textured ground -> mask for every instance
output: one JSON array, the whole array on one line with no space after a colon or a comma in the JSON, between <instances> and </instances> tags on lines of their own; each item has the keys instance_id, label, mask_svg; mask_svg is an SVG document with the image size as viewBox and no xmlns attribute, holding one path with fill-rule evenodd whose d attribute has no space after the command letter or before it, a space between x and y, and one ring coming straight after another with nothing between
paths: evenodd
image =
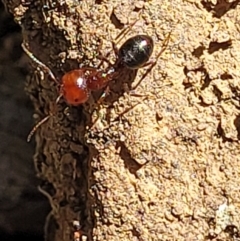
<instances>
[{"instance_id":1,"label":"textured ground","mask_svg":"<svg viewBox=\"0 0 240 241\"><path fill-rule=\"evenodd\" d=\"M2 4L0 2L0 152L1 156L0 167L0 240L4 241L22 237L25 241L30 237L36 240L41 234L42 236L45 218L49 209L47 201L38 191L36 187L39 182L36 178L34 168L32 161L32 155L34 154L33 145L26 144L26 136L32 124L32 107L28 97L24 91L24 84L27 71L27 62L23 55L20 44L22 40L20 27L14 22L10 15L5 12Z\"/></svg>"},{"instance_id":2,"label":"textured ground","mask_svg":"<svg viewBox=\"0 0 240 241\"><path fill-rule=\"evenodd\" d=\"M110 93L102 105L97 122L91 128L91 122L96 117L96 113L92 114L94 100L98 93L84 106L77 108L68 107L62 102L58 109L58 113L45 124L37 134L37 148L35 158L38 174L48 185L41 187L48 197L53 208L52 218L49 218L48 233L55 231L55 239L71 240L70 223L80 218L81 230L92 240L161 240L165 241L172 240L240 240L239 154L240 120L239 110L240 44L239 24L240 8L237 1L158 1L82 1L69 1L42 6L40 1L36 1L34 5L17 5L14 9L8 4L18 21L25 27L24 38L29 41L31 50L59 76L64 72L78 65L95 65L97 60L99 38L103 40L101 51L104 56L111 48L110 40L114 39L121 30L121 26L127 26L139 18L127 36L143 33L151 35L155 43L153 58L160 52L162 40L171 32L170 41L166 50L160 57L156 65L136 89L132 90L147 69L141 69L136 73L132 71L123 71L120 78L110 84ZM51 81L36 76L28 81L28 91L39 115L46 115L57 94ZM113 53L109 58L114 61ZM60 228L56 231L56 222Z\"/></svg>"},{"instance_id":3,"label":"textured ground","mask_svg":"<svg viewBox=\"0 0 240 241\"><path fill-rule=\"evenodd\" d=\"M153 28L161 37L172 28L171 41L168 48L162 56L157 65L136 90L138 94L148 95L147 99L132 97L127 94L120 98L110 109L110 124L106 125L105 117L98 124L93 137L101 137L90 141L99 152L98 156L93 159L92 166L97 170L94 174L104 212L104 220L99 219L94 233L98 235L98 240L113 240L109 237L116 235L118 240L239 240L240 203L239 194L239 133L239 64L240 60L239 49L239 6L222 2L218 4L205 1L165 1L162 5L158 0L146 3L143 12L144 20L137 22L136 32L148 32L156 38ZM117 115L136 102L140 102L137 106L116 120ZM155 55L159 50L162 41L156 41ZM151 23L141 29L141 24L147 20ZM139 77L143 71L139 71Z\"/></svg>"}]
</instances>

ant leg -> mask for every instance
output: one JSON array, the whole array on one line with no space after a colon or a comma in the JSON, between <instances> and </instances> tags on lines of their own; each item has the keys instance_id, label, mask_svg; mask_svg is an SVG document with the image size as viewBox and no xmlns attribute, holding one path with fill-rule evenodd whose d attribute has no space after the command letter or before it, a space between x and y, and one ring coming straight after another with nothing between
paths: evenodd
<instances>
[{"instance_id":1,"label":"ant leg","mask_svg":"<svg viewBox=\"0 0 240 241\"><path fill-rule=\"evenodd\" d=\"M143 103L144 100L148 98L148 96L144 96L146 97L144 98L143 99L132 106L129 107L119 114L113 121L113 122L120 118L122 116L130 111L140 104Z\"/></svg>"},{"instance_id":2,"label":"ant leg","mask_svg":"<svg viewBox=\"0 0 240 241\"><path fill-rule=\"evenodd\" d=\"M136 20L125 28L119 33L115 39L116 42L116 39L118 44L127 34L129 32L139 19L136 19Z\"/></svg>"},{"instance_id":3,"label":"ant leg","mask_svg":"<svg viewBox=\"0 0 240 241\"><path fill-rule=\"evenodd\" d=\"M112 45L112 48L114 51L116 58L118 57L119 49L117 48L117 44L124 38L131 29L139 19L136 19L135 21L121 31L117 36L113 42L113 40L111 41ZM113 66L117 63L113 64L108 60L108 57L111 52L111 51L107 53L106 56L101 56L102 61L100 63L97 68L101 68L100 67L104 61L108 63L111 66ZM100 47L102 46L102 42L101 40Z\"/></svg>"},{"instance_id":4,"label":"ant leg","mask_svg":"<svg viewBox=\"0 0 240 241\"><path fill-rule=\"evenodd\" d=\"M112 42L111 40L112 48L114 51L116 58L116 60L114 64L113 64L109 61L108 57L111 52L109 52L105 55L107 56L100 56L101 60L100 64L97 66L97 68L98 70L103 63L104 62L105 62L111 67L115 66L118 61L118 57L119 49L118 49L116 44L113 40Z\"/></svg>"},{"instance_id":5,"label":"ant leg","mask_svg":"<svg viewBox=\"0 0 240 241\"><path fill-rule=\"evenodd\" d=\"M98 70L102 65L104 61L105 62L111 67L115 65L113 64L109 61L108 57L110 53L109 51L106 56L104 56L101 54L100 53L99 57L101 60L101 61L97 67ZM103 42L104 41L100 40L100 45L98 47L98 51L99 53L102 46Z\"/></svg>"},{"instance_id":6,"label":"ant leg","mask_svg":"<svg viewBox=\"0 0 240 241\"><path fill-rule=\"evenodd\" d=\"M112 47L114 51L116 57L117 55L118 57L119 51L119 50L115 42L113 40L112 42Z\"/></svg>"},{"instance_id":7,"label":"ant leg","mask_svg":"<svg viewBox=\"0 0 240 241\"><path fill-rule=\"evenodd\" d=\"M98 108L100 105L109 93L110 91L109 86L107 86L104 90L102 94L97 102Z\"/></svg>"},{"instance_id":8,"label":"ant leg","mask_svg":"<svg viewBox=\"0 0 240 241\"><path fill-rule=\"evenodd\" d=\"M32 137L38 128L50 118L50 115L48 115L45 117L35 125L28 135L27 138L27 142L30 142Z\"/></svg>"},{"instance_id":9,"label":"ant leg","mask_svg":"<svg viewBox=\"0 0 240 241\"><path fill-rule=\"evenodd\" d=\"M97 69L99 69L103 63L104 62L105 62L110 66L108 67L112 67L115 65L111 63L107 58L108 57L102 56L100 56L101 60L100 64L97 66Z\"/></svg>"},{"instance_id":10,"label":"ant leg","mask_svg":"<svg viewBox=\"0 0 240 241\"><path fill-rule=\"evenodd\" d=\"M31 59L37 64L46 72L47 72L53 81L59 85L59 81L56 78L53 73L50 69L49 67L48 67L44 64L38 59L34 56L34 55L27 47L26 43L24 41L21 45L24 51L29 57Z\"/></svg>"},{"instance_id":11,"label":"ant leg","mask_svg":"<svg viewBox=\"0 0 240 241\"><path fill-rule=\"evenodd\" d=\"M132 88L133 90L137 88L143 80L149 73L152 69L157 63L158 58L161 56L161 55L166 49L168 45L172 31L170 31L170 32L166 38L164 40L162 44L162 46L163 46L161 50L157 55L154 61L149 61L142 66L143 67L150 65L151 65L150 68L148 68L141 78L136 85Z\"/></svg>"},{"instance_id":12,"label":"ant leg","mask_svg":"<svg viewBox=\"0 0 240 241\"><path fill-rule=\"evenodd\" d=\"M102 94L98 100L91 115L92 115L95 109L96 109L97 113L97 117L96 118L93 122L90 128L89 129L89 130L93 129L93 128L99 119L100 117L99 113L100 107L101 104L106 97L109 93L110 92L109 87L108 85L104 90Z\"/></svg>"},{"instance_id":13,"label":"ant leg","mask_svg":"<svg viewBox=\"0 0 240 241\"><path fill-rule=\"evenodd\" d=\"M127 34L139 19L136 19L134 22L125 28L119 33L115 39L115 41L112 41L112 47L116 56L118 56L119 50L117 47L117 43L119 43Z\"/></svg>"}]
</instances>

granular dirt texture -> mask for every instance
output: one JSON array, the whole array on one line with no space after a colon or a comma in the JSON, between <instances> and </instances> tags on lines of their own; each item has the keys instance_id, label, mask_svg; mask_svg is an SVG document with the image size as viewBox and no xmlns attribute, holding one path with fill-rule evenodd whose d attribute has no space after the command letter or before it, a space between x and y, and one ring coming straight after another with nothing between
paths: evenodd
<instances>
[{"instance_id":1,"label":"granular dirt texture","mask_svg":"<svg viewBox=\"0 0 240 241\"><path fill-rule=\"evenodd\" d=\"M36 187L39 181L35 176L34 167L32 160L32 156L34 152L33 148L26 141L26 135L32 122L32 115L33 109L28 97L24 92L24 84L27 73L27 60L21 50L21 29L13 20L11 15L5 11L3 4L0 1L0 154L1 158L0 165L0 240L11 241L21 237L26 241L31 239L37 241L42 237L45 217L49 211L49 204L45 197L38 191Z\"/></svg>"},{"instance_id":2,"label":"granular dirt texture","mask_svg":"<svg viewBox=\"0 0 240 241\"><path fill-rule=\"evenodd\" d=\"M48 78L44 72L33 63L34 73L27 83L27 90L34 104L39 120L50 112L52 115L47 122L38 129L36 135L36 153L34 158L38 176L45 181L41 189L48 197L52 207L46 227L47 240L102 240L160 241L229 240L240 240L239 154L240 120L239 103L240 55L239 32L240 10L239 1L161 1L157 0L147 1L72 1L50 2L46 4L39 0L29 3L22 3L4 0L6 5L17 21L23 28L23 36L32 52L51 69L59 79L63 73L79 66L97 66L101 60L101 56L108 56L109 61L114 62L115 58L111 43L122 30L136 21L125 36L117 44L118 48L129 37L139 34L147 34L153 38L155 46L151 59L153 60L161 50L164 39L170 34L169 43L155 65L138 86L138 82L150 66L135 71L122 69L118 78L109 84L109 93L96 109L96 103L102 91L93 93L87 103L77 107L68 106L63 100L54 108L56 99L59 93L56 84Z\"/></svg>"}]
</instances>

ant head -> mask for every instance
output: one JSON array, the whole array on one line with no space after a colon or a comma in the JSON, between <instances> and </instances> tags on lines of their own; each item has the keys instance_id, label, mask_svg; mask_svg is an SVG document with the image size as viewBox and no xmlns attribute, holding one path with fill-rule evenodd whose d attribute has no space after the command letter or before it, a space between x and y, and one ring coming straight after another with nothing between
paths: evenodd
<instances>
[{"instance_id":1,"label":"ant head","mask_svg":"<svg viewBox=\"0 0 240 241\"><path fill-rule=\"evenodd\" d=\"M71 105L77 106L84 103L88 100L90 93L90 92L87 85L87 77L84 72L83 69L76 69L66 73L62 78L61 93L67 103Z\"/></svg>"}]
</instances>

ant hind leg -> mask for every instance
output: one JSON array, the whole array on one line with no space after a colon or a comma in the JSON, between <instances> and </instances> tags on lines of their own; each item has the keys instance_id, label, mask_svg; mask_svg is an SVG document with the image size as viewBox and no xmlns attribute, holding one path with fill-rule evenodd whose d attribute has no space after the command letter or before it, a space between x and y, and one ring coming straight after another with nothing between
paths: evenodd
<instances>
[{"instance_id":1,"label":"ant hind leg","mask_svg":"<svg viewBox=\"0 0 240 241\"><path fill-rule=\"evenodd\" d=\"M146 71L135 86L132 88L133 90L137 88L141 83L143 80L149 73L157 63L158 58L159 58L166 49L169 43L170 38L172 31L170 31L166 38L163 40L162 47L160 51L157 55L155 59L156 60L151 61L151 60L144 64L142 67L147 67L145 66L151 65Z\"/></svg>"},{"instance_id":2,"label":"ant hind leg","mask_svg":"<svg viewBox=\"0 0 240 241\"><path fill-rule=\"evenodd\" d=\"M115 40L111 40L112 48L117 59L119 51L119 50L117 46L117 45L129 32L135 24L139 19L136 19L135 21L125 28L116 36ZM101 56L101 61L97 68L101 68L100 67L103 63L104 62L108 63L110 66L114 66L116 64L112 64L108 59L109 56L111 52L112 51L108 52L105 56ZM102 46L102 42L101 40L100 47Z\"/></svg>"}]
</instances>

